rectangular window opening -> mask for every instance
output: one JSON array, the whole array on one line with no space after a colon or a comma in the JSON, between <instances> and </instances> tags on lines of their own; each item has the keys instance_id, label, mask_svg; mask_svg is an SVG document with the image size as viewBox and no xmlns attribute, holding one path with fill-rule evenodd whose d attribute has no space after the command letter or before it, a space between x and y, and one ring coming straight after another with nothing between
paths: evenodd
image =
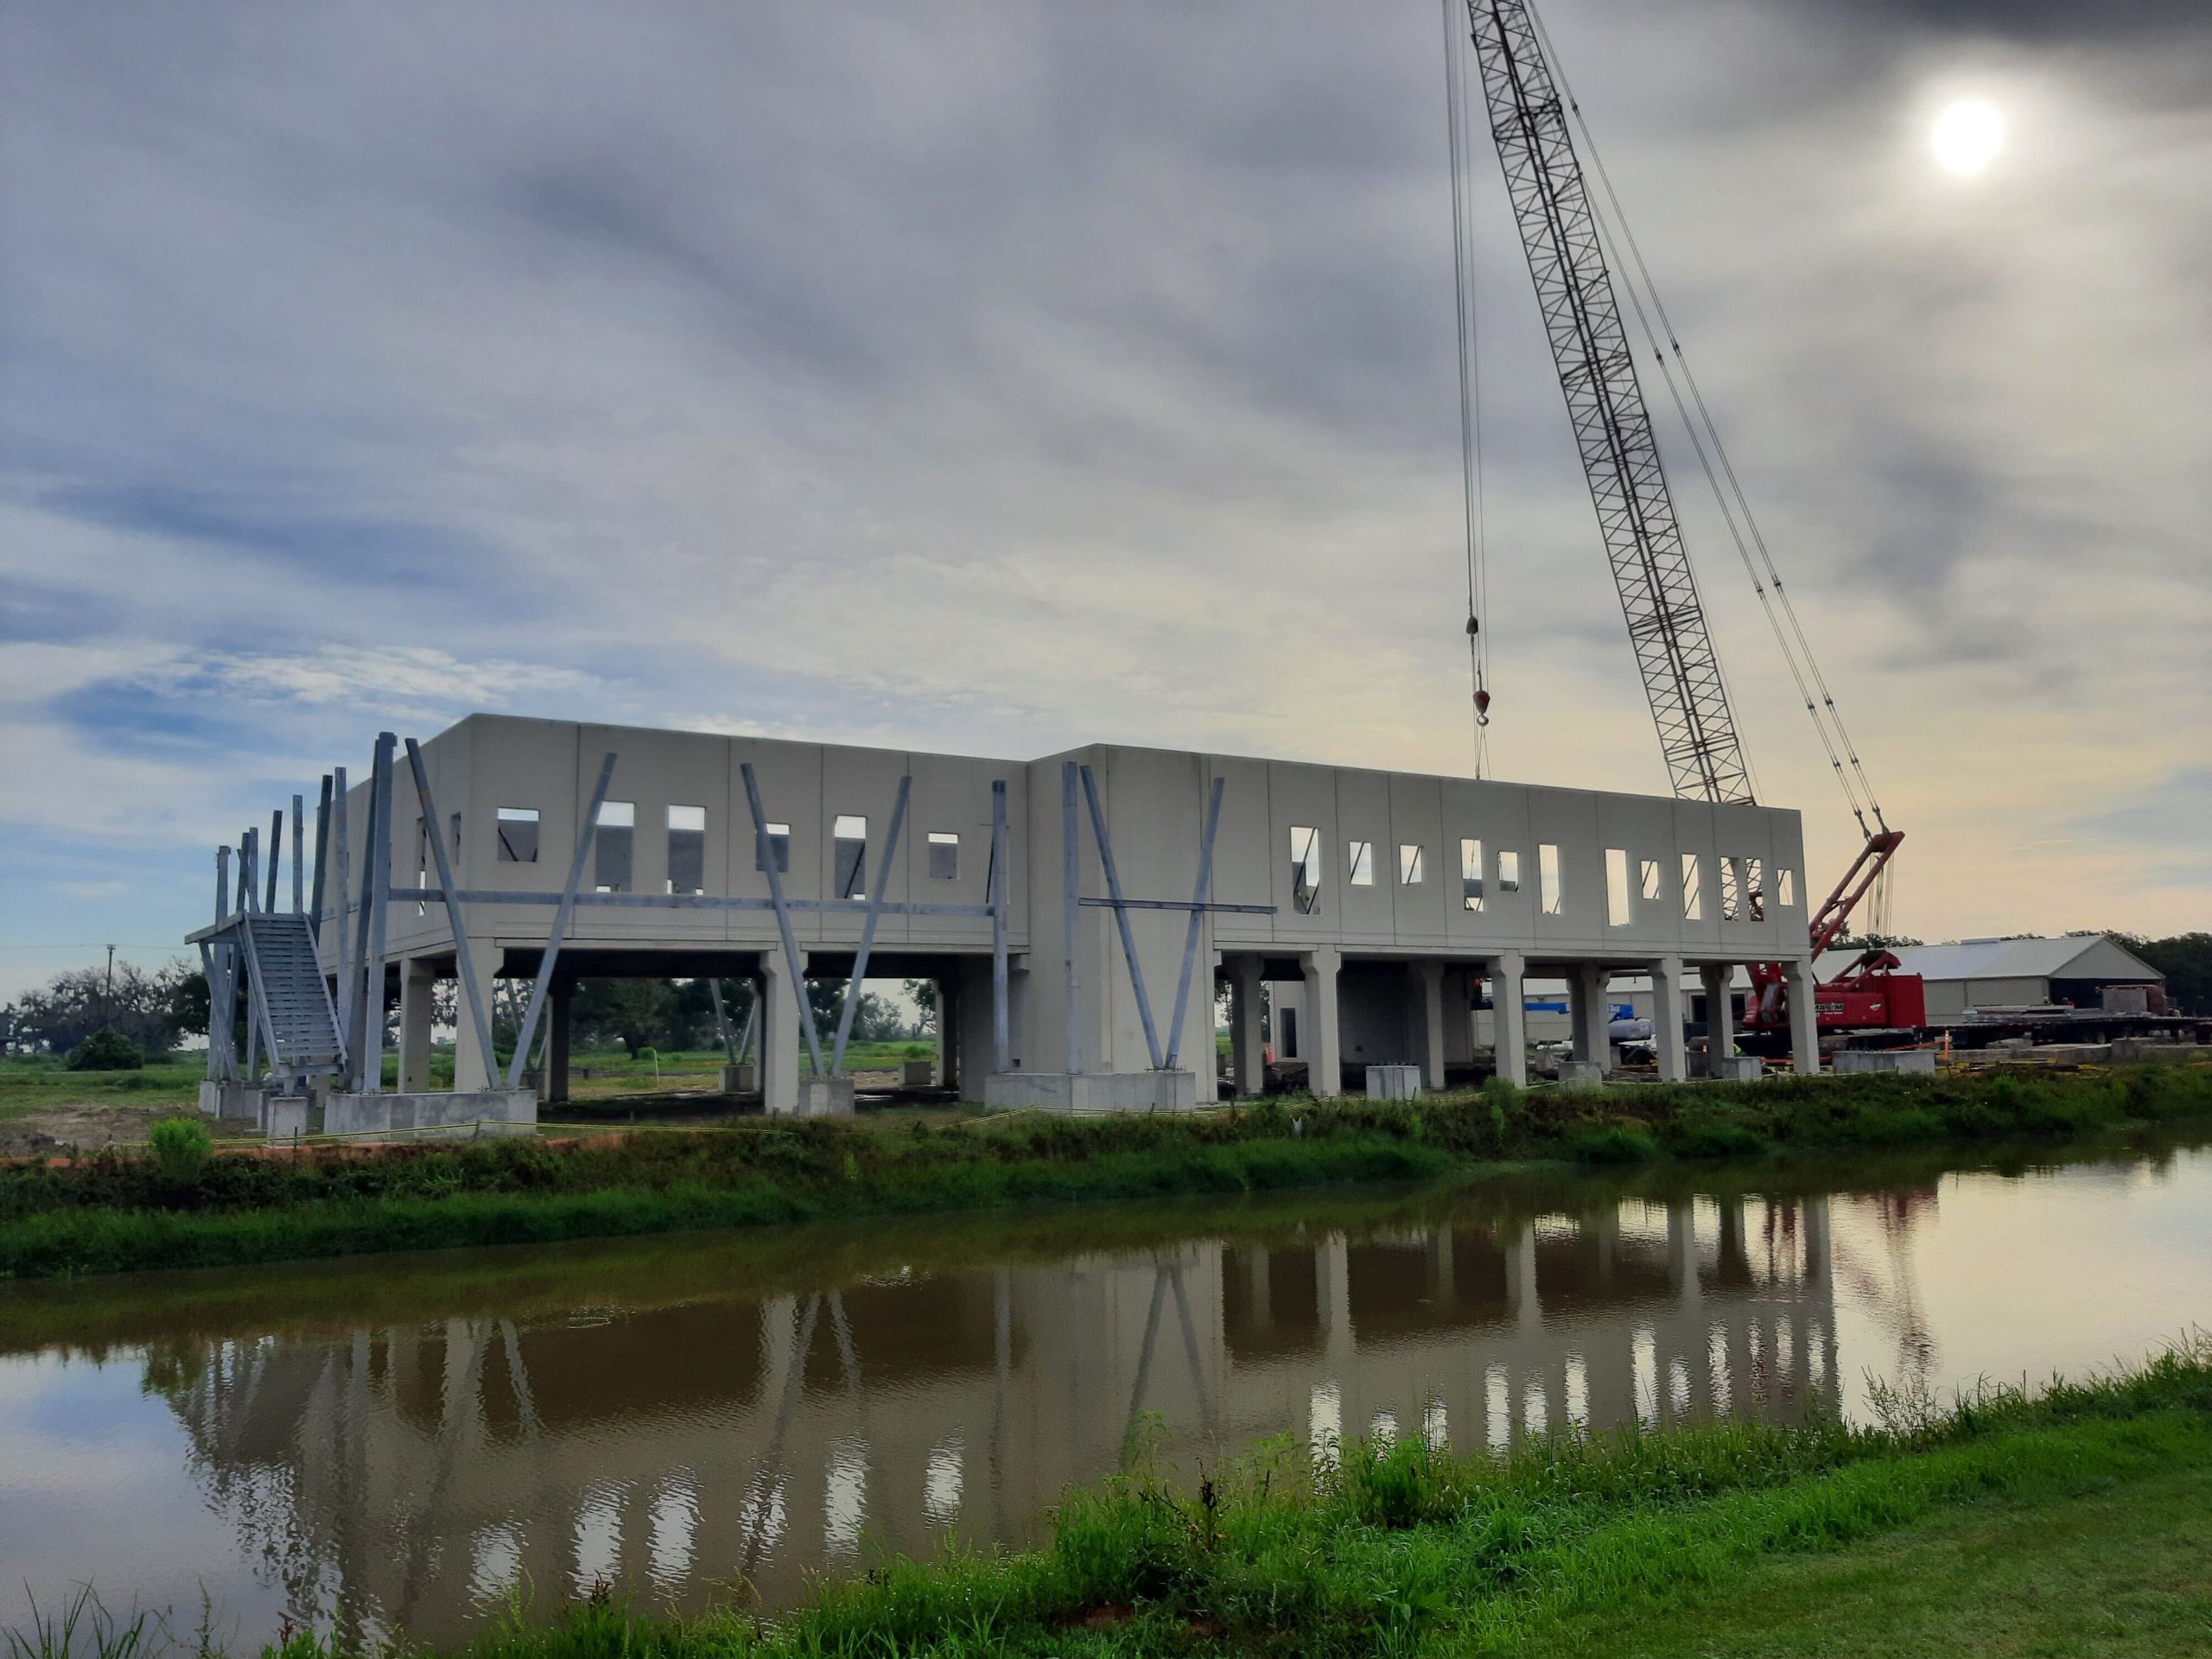
<instances>
[{"instance_id":1,"label":"rectangular window opening","mask_svg":"<svg viewBox=\"0 0 2212 1659\"><path fill-rule=\"evenodd\" d=\"M501 807L496 810L498 843L497 862L535 863L538 861L540 815L538 810Z\"/></svg>"},{"instance_id":2,"label":"rectangular window opening","mask_svg":"<svg viewBox=\"0 0 2212 1659\"><path fill-rule=\"evenodd\" d=\"M1402 886L1421 885L1425 879L1425 856L1423 848L1414 844L1402 844L1399 850L1400 880Z\"/></svg>"},{"instance_id":3,"label":"rectangular window opening","mask_svg":"<svg viewBox=\"0 0 2212 1659\"><path fill-rule=\"evenodd\" d=\"M1500 850L1498 855L1497 884L1500 893L1513 893L1521 891L1521 867L1517 850Z\"/></svg>"},{"instance_id":4,"label":"rectangular window opening","mask_svg":"<svg viewBox=\"0 0 2212 1659\"><path fill-rule=\"evenodd\" d=\"M671 805L667 808L668 855L667 892L672 894L696 895L703 892L707 814L704 806Z\"/></svg>"},{"instance_id":5,"label":"rectangular window opening","mask_svg":"<svg viewBox=\"0 0 2212 1659\"><path fill-rule=\"evenodd\" d=\"M764 873L767 870L767 856L772 855L778 874L788 874L790 871L790 853L791 830L788 823L767 822L761 833L756 835L755 871ZM766 844L766 852L758 843L764 835Z\"/></svg>"},{"instance_id":6,"label":"rectangular window opening","mask_svg":"<svg viewBox=\"0 0 2212 1659\"><path fill-rule=\"evenodd\" d=\"M1749 920L1764 920L1766 911L1763 861L1756 857L1745 860L1745 900Z\"/></svg>"},{"instance_id":7,"label":"rectangular window opening","mask_svg":"<svg viewBox=\"0 0 2212 1659\"><path fill-rule=\"evenodd\" d=\"M1542 912L1547 915L1563 915L1563 892L1561 884L1559 850L1556 844L1539 843L1540 891Z\"/></svg>"},{"instance_id":8,"label":"rectangular window opening","mask_svg":"<svg viewBox=\"0 0 2212 1659\"><path fill-rule=\"evenodd\" d=\"M1795 870L1784 866L1777 874L1777 902L1783 908L1794 908L1796 902L1795 890Z\"/></svg>"},{"instance_id":9,"label":"rectangular window opening","mask_svg":"<svg viewBox=\"0 0 2212 1659\"><path fill-rule=\"evenodd\" d=\"M1720 897L1721 919L1725 922L1738 920L1742 913L1743 874L1741 858L1725 855L1720 861Z\"/></svg>"},{"instance_id":10,"label":"rectangular window opening","mask_svg":"<svg viewBox=\"0 0 2212 1659\"><path fill-rule=\"evenodd\" d=\"M1313 914L1319 912L1322 876L1320 845L1317 830L1310 827L1293 825L1289 830L1292 889L1294 908L1299 914Z\"/></svg>"},{"instance_id":11,"label":"rectangular window opening","mask_svg":"<svg viewBox=\"0 0 2212 1659\"><path fill-rule=\"evenodd\" d=\"M939 880L957 880L959 874L960 836L955 832L930 832L927 837L929 879Z\"/></svg>"},{"instance_id":12,"label":"rectangular window opening","mask_svg":"<svg viewBox=\"0 0 2212 1659\"><path fill-rule=\"evenodd\" d=\"M1701 875L1701 860L1696 853L1685 853L1681 855L1682 912L1685 921L1698 921L1702 919L1704 911Z\"/></svg>"},{"instance_id":13,"label":"rectangular window opening","mask_svg":"<svg viewBox=\"0 0 2212 1659\"><path fill-rule=\"evenodd\" d=\"M1347 851L1348 885L1370 887L1374 884L1372 843L1365 841L1348 842Z\"/></svg>"},{"instance_id":14,"label":"rectangular window opening","mask_svg":"<svg viewBox=\"0 0 2212 1659\"><path fill-rule=\"evenodd\" d=\"M635 817L635 803L608 800L602 803L597 817L594 851L595 890L604 893L631 891L632 880Z\"/></svg>"},{"instance_id":15,"label":"rectangular window opening","mask_svg":"<svg viewBox=\"0 0 2212 1659\"><path fill-rule=\"evenodd\" d=\"M1656 903L1662 898L1662 866L1659 861L1651 859L1640 860L1640 892L1642 899L1648 903Z\"/></svg>"},{"instance_id":16,"label":"rectangular window opening","mask_svg":"<svg viewBox=\"0 0 2212 1659\"><path fill-rule=\"evenodd\" d=\"M1480 912L1484 908L1484 859L1483 843L1479 839L1464 838L1460 842L1463 908L1467 911Z\"/></svg>"},{"instance_id":17,"label":"rectangular window opening","mask_svg":"<svg viewBox=\"0 0 2212 1659\"><path fill-rule=\"evenodd\" d=\"M1605 854L1608 925L1616 927L1628 926L1631 919L1631 899L1629 881L1629 862L1627 851L1623 849L1607 849Z\"/></svg>"},{"instance_id":18,"label":"rectangular window opening","mask_svg":"<svg viewBox=\"0 0 2212 1659\"><path fill-rule=\"evenodd\" d=\"M833 897L845 899L866 899L867 818L855 815L838 815L833 825Z\"/></svg>"}]
</instances>

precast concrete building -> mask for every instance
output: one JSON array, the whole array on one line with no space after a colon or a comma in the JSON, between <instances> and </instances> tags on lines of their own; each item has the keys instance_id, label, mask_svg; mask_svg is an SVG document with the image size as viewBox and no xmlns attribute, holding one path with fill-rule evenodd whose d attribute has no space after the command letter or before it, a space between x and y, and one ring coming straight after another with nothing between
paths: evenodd
<instances>
[{"instance_id":1,"label":"precast concrete building","mask_svg":"<svg viewBox=\"0 0 2212 1659\"><path fill-rule=\"evenodd\" d=\"M1532 974L1567 984L1579 1060L1605 1065L1611 981L1648 974L1655 988L1662 1075L1681 1077L1684 980L1719 987L1738 963L1779 961L1789 969L1799 1068L1816 1065L1800 819L1794 810L1103 744L1027 761L475 715L419 746L422 788L402 766L389 795L382 896L365 876L377 838L370 784L341 791L317 843L317 951L325 975L397 985L402 1091L426 1085L435 981L464 977L455 1089L497 1085L482 1020L494 977L543 979L550 1094L564 1093L568 993L579 977L749 978L760 999L760 1088L769 1111L817 1109L809 1079L834 1065L827 1033L812 1030L800 979L862 976L930 979L939 987L944 1082L969 1097L1080 1109L1182 1106L1216 1096L1215 988L1230 988L1236 1090L1263 1087L1262 986L1283 986L1314 1093L1332 1096L1375 1065L1411 1065L1431 1089L1455 1065L1526 1078L1522 987Z\"/></svg>"}]
</instances>

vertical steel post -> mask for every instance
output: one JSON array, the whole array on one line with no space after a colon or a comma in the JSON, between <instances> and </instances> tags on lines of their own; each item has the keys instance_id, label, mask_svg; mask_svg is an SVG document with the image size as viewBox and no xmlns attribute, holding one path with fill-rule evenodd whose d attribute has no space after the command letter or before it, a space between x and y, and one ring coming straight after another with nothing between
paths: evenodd
<instances>
[{"instance_id":1,"label":"vertical steel post","mask_svg":"<svg viewBox=\"0 0 2212 1659\"><path fill-rule=\"evenodd\" d=\"M1192 979L1195 958L1205 913L1204 907L1209 897L1214 847L1225 780L1217 775L1213 780L1201 847L1199 864L1166 1057L1166 1069L1173 1071L1176 1066ZM1212 1020L1207 1020L1210 1035Z\"/></svg>"},{"instance_id":2,"label":"vertical steel post","mask_svg":"<svg viewBox=\"0 0 2212 1659\"><path fill-rule=\"evenodd\" d=\"M370 899L368 948L363 963L365 1023L362 1051L365 1061L362 1092L380 1093L384 1033L385 975L391 852L391 828L394 787L393 764L397 737L387 731L378 734L374 754L375 804L372 817L369 868L365 886Z\"/></svg>"},{"instance_id":3,"label":"vertical steel post","mask_svg":"<svg viewBox=\"0 0 2212 1659\"><path fill-rule=\"evenodd\" d=\"M302 915L305 912L304 824L304 802L302 794L295 793L292 798L291 823L293 860L292 868L292 912Z\"/></svg>"},{"instance_id":4,"label":"vertical steel post","mask_svg":"<svg viewBox=\"0 0 2212 1659\"><path fill-rule=\"evenodd\" d=\"M321 779L316 820L316 830L308 914L315 940L320 944L327 890L326 870L332 821L333 777L326 773Z\"/></svg>"},{"instance_id":5,"label":"vertical steel post","mask_svg":"<svg viewBox=\"0 0 2212 1659\"><path fill-rule=\"evenodd\" d=\"M729 1026L719 977L709 977L708 981L719 1039L724 1051L726 1062L734 1067L738 1063L738 1055Z\"/></svg>"},{"instance_id":6,"label":"vertical steel post","mask_svg":"<svg viewBox=\"0 0 2212 1659\"><path fill-rule=\"evenodd\" d=\"M1092 768L1084 765L1079 769L1092 826L1131 978L1138 1010L1154 1071L1165 1070L1165 1062L1147 995L1141 962L1138 957Z\"/></svg>"},{"instance_id":7,"label":"vertical steel post","mask_svg":"<svg viewBox=\"0 0 2212 1659\"><path fill-rule=\"evenodd\" d=\"M262 907L265 913L276 913L283 845L284 814L281 807L272 813L265 876L265 898Z\"/></svg>"},{"instance_id":8,"label":"vertical steel post","mask_svg":"<svg viewBox=\"0 0 2212 1659\"><path fill-rule=\"evenodd\" d=\"M993 783L992 823L993 1029L995 1071L1001 1074L1011 1071L1007 913L1008 839L1007 830L1007 785L1002 779Z\"/></svg>"},{"instance_id":9,"label":"vertical steel post","mask_svg":"<svg viewBox=\"0 0 2212 1659\"><path fill-rule=\"evenodd\" d=\"M203 963L210 994L208 1079L219 1082L232 1079L231 1053L235 998L231 993L228 963L229 943L219 942L203 948ZM229 918L230 849L226 845L216 849L216 891L215 923L219 925Z\"/></svg>"},{"instance_id":10,"label":"vertical steel post","mask_svg":"<svg viewBox=\"0 0 2212 1659\"><path fill-rule=\"evenodd\" d=\"M911 774L900 778L875 885L869 892L868 912L842 1006L832 1051L831 1076L842 1075L843 1058L892 871L910 794Z\"/></svg>"},{"instance_id":11,"label":"vertical steel post","mask_svg":"<svg viewBox=\"0 0 2212 1659\"><path fill-rule=\"evenodd\" d=\"M1069 760L1062 765L1063 858L1063 917L1065 940L1065 982L1066 1009L1066 1070L1071 1077L1082 1071L1082 1049L1077 935L1079 915L1078 894L1079 860L1077 762Z\"/></svg>"},{"instance_id":12,"label":"vertical steel post","mask_svg":"<svg viewBox=\"0 0 2212 1659\"><path fill-rule=\"evenodd\" d=\"M335 767L332 775L332 825L335 899L334 916L334 976L341 1044L349 1056L353 1052L353 1008L351 940L353 918L350 883L350 837L347 771L342 766ZM343 1070L345 1077L351 1077L350 1061Z\"/></svg>"},{"instance_id":13,"label":"vertical steel post","mask_svg":"<svg viewBox=\"0 0 2212 1659\"><path fill-rule=\"evenodd\" d=\"M426 838L442 894L454 946L457 974L461 980L463 999L471 1014L483 1052L486 1084L497 1081L498 1071L490 1013L476 977L472 951L465 929L465 918L445 843L445 836L417 740L406 739L406 750L423 813Z\"/></svg>"},{"instance_id":14,"label":"vertical steel post","mask_svg":"<svg viewBox=\"0 0 2212 1659\"><path fill-rule=\"evenodd\" d=\"M577 830L571 866L518 1033L516 1049L511 1059L508 1077L509 1090L518 1089L553 977L553 971L595 836L598 815L610 787L616 764L615 752L607 753L591 799Z\"/></svg>"},{"instance_id":15,"label":"vertical steel post","mask_svg":"<svg viewBox=\"0 0 2212 1659\"><path fill-rule=\"evenodd\" d=\"M827 1075L811 1006L806 995L803 965L785 895L781 875L770 842L758 782L750 761L741 763L741 772L755 829L756 859L767 874L772 899L799 1012L815 1075L820 1078Z\"/></svg>"}]
</instances>

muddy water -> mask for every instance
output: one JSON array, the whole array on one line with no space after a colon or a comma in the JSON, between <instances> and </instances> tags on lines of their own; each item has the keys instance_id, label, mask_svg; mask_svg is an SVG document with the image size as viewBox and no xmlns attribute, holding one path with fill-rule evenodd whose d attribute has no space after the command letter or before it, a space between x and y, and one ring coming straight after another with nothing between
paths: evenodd
<instances>
[{"instance_id":1,"label":"muddy water","mask_svg":"<svg viewBox=\"0 0 2212 1659\"><path fill-rule=\"evenodd\" d=\"M809 1570L852 1570L883 1549L927 1553L946 1538L1029 1540L1058 1491L1115 1470L1133 1443L1185 1466L1281 1435L1300 1450L1361 1433L1421 1435L1474 1449L1560 1426L1867 1411L1869 1376L1949 1385L2089 1369L2212 1320L2212 1148L2190 1145L1960 1166L1926 1158L1667 1176L1517 1179L1454 1190L488 1251L18 1288L0 1300L0 1623L90 1576L111 1604L168 1608L182 1630L211 1597L221 1627L257 1643L284 1617L436 1640L464 1635L524 1580L543 1598L626 1585L643 1603L694 1609L741 1580L772 1605L798 1591Z\"/></svg>"}]
</instances>

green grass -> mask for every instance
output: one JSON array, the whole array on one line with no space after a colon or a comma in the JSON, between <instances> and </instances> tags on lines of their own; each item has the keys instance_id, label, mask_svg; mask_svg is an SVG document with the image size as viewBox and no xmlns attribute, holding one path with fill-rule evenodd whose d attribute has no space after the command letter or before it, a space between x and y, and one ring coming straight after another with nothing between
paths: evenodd
<instances>
[{"instance_id":1,"label":"green grass","mask_svg":"<svg viewBox=\"0 0 2212 1659\"><path fill-rule=\"evenodd\" d=\"M198 1087L207 1071L204 1056L149 1059L142 1069L110 1071L73 1071L67 1067L66 1056L10 1056L0 1058L0 1121L61 1106L94 1104L149 1107L185 1105L197 1108Z\"/></svg>"},{"instance_id":2,"label":"green grass","mask_svg":"<svg viewBox=\"0 0 2212 1659\"><path fill-rule=\"evenodd\" d=\"M1355 1182L1429 1180L1517 1160L1549 1159L1623 1166L1712 1156L2087 1135L2212 1115L2212 1067L2145 1066L2041 1077L1857 1077L1625 1089L1594 1094L1490 1088L1411 1103L1277 1101L1224 1112L1074 1120L1027 1115L977 1117L880 1115L844 1122L751 1119L725 1128L598 1137L568 1145L538 1141L311 1151L296 1158L218 1154L188 1180L143 1154L107 1152L67 1167L0 1167L0 1277L30 1277L671 1231L831 1217L929 1214L1044 1204L1257 1192Z\"/></svg>"},{"instance_id":3,"label":"green grass","mask_svg":"<svg viewBox=\"0 0 2212 1659\"><path fill-rule=\"evenodd\" d=\"M952 1553L933 1562L883 1559L862 1579L823 1583L798 1610L768 1622L736 1603L690 1621L640 1616L615 1596L533 1610L525 1605L469 1649L476 1659L799 1659L800 1656L1546 1655L2202 1653L2212 1637L2212 1346L2200 1338L2126 1375L2044 1391L1986 1390L1944 1409L1897 1398L1878 1427L1718 1425L1658 1436L1634 1432L1537 1442L1499 1459L1359 1442L1321 1470L1279 1441L1192 1484L1143 1471L1067 1495L1054 1514L1051 1543L1027 1553ZM286 1644L284 1659L326 1653L312 1632Z\"/></svg>"}]
</instances>

